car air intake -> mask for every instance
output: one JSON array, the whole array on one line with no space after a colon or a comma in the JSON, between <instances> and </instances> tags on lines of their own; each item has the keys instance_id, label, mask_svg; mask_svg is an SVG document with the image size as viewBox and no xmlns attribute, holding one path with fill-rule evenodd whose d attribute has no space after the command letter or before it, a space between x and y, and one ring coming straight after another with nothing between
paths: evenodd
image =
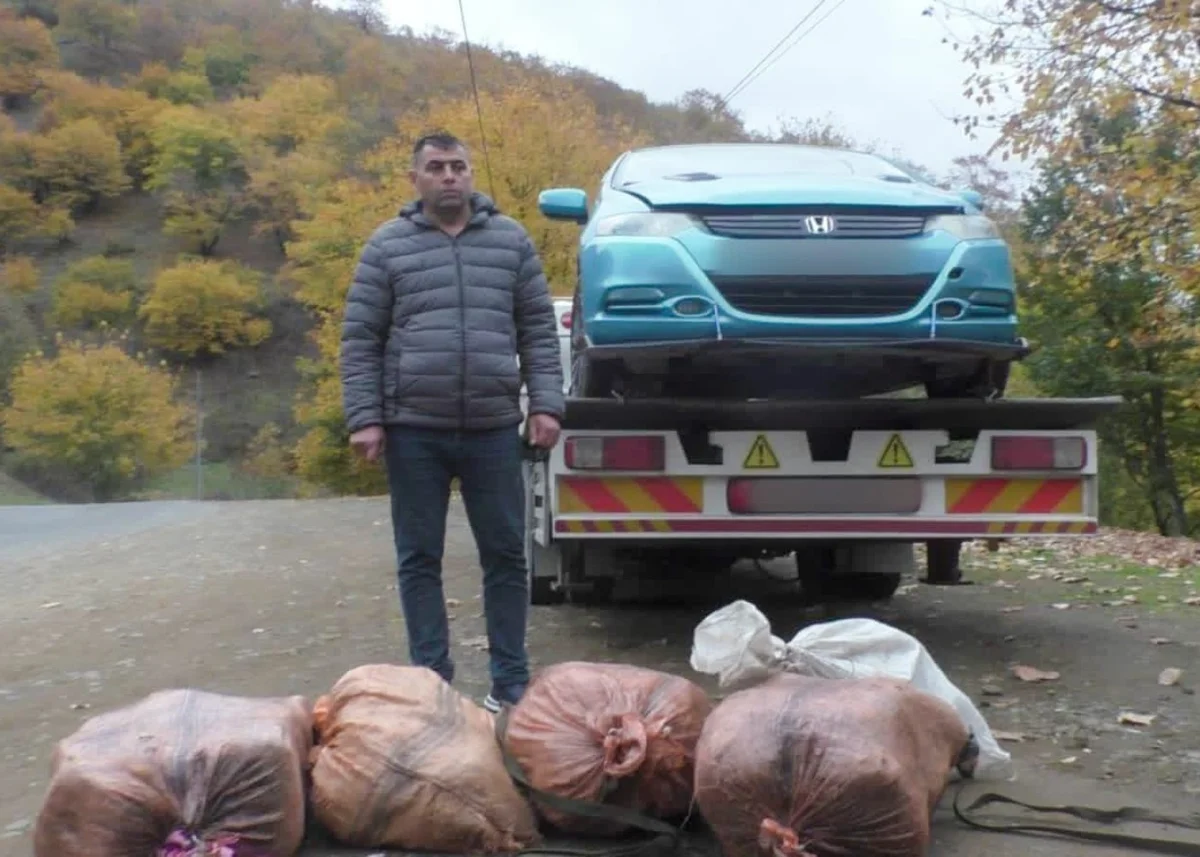
<instances>
[{"instance_id":1,"label":"car air intake","mask_svg":"<svg viewBox=\"0 0 1200 857\"><path fill-rule=\"evenodd\" d=\"M892 276L725 276L710 274L709 278L725 299L737 310L754 314L819 317L866 317L895 315L909 311L925 294L936 278L935 274Z\"/></svg>"},{"instance_id":2,"label":"car air intake","mask_svg":"<svg viewBox=\"0 0 1200 857\"><path fill-rule=\"evenodd\" d=\"M925 217L921 215L899 215L833 214L828 219L822 218L821 232L813 232L809 214L728 214L704 216L702 220L709 231L718 236L730 238L833 239L888 239L909 238L921 235L925 228Z\"/></svg>"}]
</instances>

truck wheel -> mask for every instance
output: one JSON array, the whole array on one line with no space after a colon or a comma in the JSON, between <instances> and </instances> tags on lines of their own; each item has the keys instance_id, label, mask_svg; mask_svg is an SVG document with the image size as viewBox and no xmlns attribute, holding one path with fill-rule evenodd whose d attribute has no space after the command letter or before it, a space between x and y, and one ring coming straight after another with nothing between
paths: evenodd
<instances>
[{"instance_id":1,"label":"truck wheel","mask_svg":"<svg viewBox=\"0 0 1200 857\"><path fill-rule=\"evenodd\" d=\"M802 574L801 579L802 592L807 599L819 602L854 602L887 600L894 596L902 581L902 575L898 573L876 572L811 572Z\"/></svg>"},{"instance_id":2,"label":"truck wheel","mask_svg":"<svg viewBox=\"0 0 1200 857\"><path fill-rule=\"evenodd\" d=\"M963 584L960 560L962 541L950 539L940 539L927 542L927 573L923 582L933 585L959 585Z\"/></svg>"}]
</instances>

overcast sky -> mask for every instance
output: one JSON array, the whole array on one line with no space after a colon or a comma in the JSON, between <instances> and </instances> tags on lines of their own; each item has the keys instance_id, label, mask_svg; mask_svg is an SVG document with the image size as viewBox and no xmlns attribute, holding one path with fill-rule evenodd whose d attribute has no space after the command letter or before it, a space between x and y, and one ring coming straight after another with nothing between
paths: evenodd
<instances>
[{"instance_id":1,"label":"overcast sky","mask_svg":"<svg viewBox=\"0 0 1200 857\"><path fill-rule=\"evenodd\" d=\"M786 44L793 45L730 103L750 128L777 128L780 116L832 118L858 140L877 142L941 173L955 156L984 151L993 139L970 140L949 118L973 106L961 95L969 68L944 40L950 27L960 35L971 32L970 22L921 15L934 0L505 0L463 0L470 40L585 68L658 101L671 101L688 89L700 87L725 95L794 26L819 4L819 8ZM462 37L458 0L382 0L392 26L407 25L419 34L438 27Z\"/></svg>"}]
</instances>

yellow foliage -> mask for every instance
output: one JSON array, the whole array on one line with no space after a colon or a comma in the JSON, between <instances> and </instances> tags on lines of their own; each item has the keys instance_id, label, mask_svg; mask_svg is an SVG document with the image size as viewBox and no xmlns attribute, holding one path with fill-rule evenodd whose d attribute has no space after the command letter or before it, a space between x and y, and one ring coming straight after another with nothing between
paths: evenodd
<instances>
[{"instance_id":1,"label":"yellow foliage","mask_svg":"<svg viewBox=\"0 0 1200 857\"><path fill-rule=\"evenodd\" d=\"M116 137L121 147L123 163L130 176L141 181L153 153L151 133L156 117L165 105L135 88L120 88L87 80L69 72L59 71L47 77L47 106L40 120L43 127L52 128L78 119L93 118Z\"/></svg>"},{"instance_id":2,"label":"yellow foliage","mask_svg":"<svg viewBox=\"0 0 1200 857\"><path fill-rule=\"evenodd\" d=\"M18 366L10 385L11 405L0 416L6 443L32 463L63 470L90 486L98 499L111 499L144 478L150 478L181 466L188 456L188 410L173 401L174 380L167 371L143 364L112 343L97 345L63 342L57 356L31 355Z\"/></svg>"},{"instance_id":3,"label":"yellow foliage","mask_svg":"<svg viewBox=\"0 0 1200 857\"><path fill-rule=\"evenodd\" d=\"M34 18L19 18L9 9L0 9L0 99L27 97L35 93L41 84L43 75L59 65L59 55L57 46L50 31L41 21Z\"/></svg>"},{"instance_id":4,"label":"yellow foliage","mask_svg":"<svg viewBox=\"0 0 1200 857\"><path fill-rule=\"evenodd\" d=\"M1104 265L1136 264L1200 297L1200 258L1194 251L1200 231L1200 184L1196 180L1196 165L1200 160L1200 66L1196 49L1200 30L1194 2L1098 3L1093 0L1008 0L992 13L963 12L986 24L984 33L963 46L964 59L976 69L966 81L965 94L979 106L980 114L962 119L968 131L1003 118L997 149L1030 161L1038 160L1096 174L1102 181L1073 188L1073 218L1059 226L1049 251ZM1018 108L1003 117L994 105L998 95L1017 99ZM1099 129L1130 123L1137 128L1113 140ZM994 67L1007 66L1020 70L1013 81Z\"/></svg>"},{"instance_id":5,"label":"yellow foliage","mask_svg":"<svg viewBox=\"0 0 1200 857\"><path fill-rule=\"evenodd\" d=\"M237 135L231 125L220 113L187 105L166 108L156 118L151 137L155 151L148 168L147 187L152 190L165 190L167 216L164 226L165 233L195 240L202 255L210 254L218 242L225 224L238 215L244 206L242 183L244 179L244 165Z\"/></svg>"},{"instance_id":6,"label":"yellow foliage","mask_svg":"<svg viewBox=\"0 0 1200 857\"><path fill-rule=\"evenodd\" d=\"M286 74L274 79L259 98L242 98L232 103L231 112L234 122L242 134L268 145L280 155L310 144L327 144L332 142L335 135L346 127L348 120L333 82L324 76Z\"/></svg>"},{"instance_id":7,"label":"yellow foliage","mask_svg":"<svg viewBox=\"0 0 1200 857\"><path fill-rule=\"evenodd\" d=\"M31 294L38 289L40 278L38 268L31 258L24 256L11 257L0 266L0 284L7 293L23 297Z\"/></svg>"},{"instance_id":8,"label":"yellow foliage","mask_svg":"<svg viewBox=\"0 0 1200 857\"><path fill-rule=\"evenodd\" d=\"M116 197L129 188L131 183L125 172L121 146L115 134L108 130L95 118L87 117L65 123L37 139L34 153L36 179L47 188L50 201L70 210L88 206L103 198Z\"/></svg>"},{"instance_id":9,"label":"yellow foliage","mask_svg":"<svg viewBox=\"0 0 1200 857\"><path fill-rule=\"evenodd\" d=\"M55 283L52 316L56 324L63 327L122 326L132 320L138 284L134 266L130 260L94 256L72 264Z\"/></svg>"},{"instance_id":10,"label":"yellow foliage","mask_svg":"<svg viewBox=\"0 0 1200 857\"><path fill-rule=\"evenodd\" d=\"M29 194L0 183L0 254L8 246L36 233L40 222L40 214L38 206Z\"/></svg>"},{"instance_id":11,"label":"yellow foliage","mask_svg":"<svg viewBox=\"0 0 1200 857\"><path fill-rule=\"evenodd\" d=\"M233 262L202 259L186 259L173 267L161 271L156 278L152 290L138 312L144 322L148 342L157 347L189 357L218 354L233 347L258 345L269 337L272 329L269 320L254 315L263 305L260 278L257 272Z\"/></svg>"},{"instance_id":12,"label":"yellow foliage","mask_svg":"<svg viewBox=\"0 0 1200 857\"><path fill-rule=\"evenodd\" d=\"M593 101L577 89L564 84L536 86L529 83L481 97L491 178L486 168L472 97L436 101L429 109L401 117L397 124L401 134L384 144L368 163L386 178L397 197L409 195L407 175L412 144L422 134L435 129L447 129L466 141L471 148L476 189L493 196L500 210L524 223L541 255L548 279L555 294L570 294L574 287L579 226L547 220L537 210L537 196L544 188L555 186L592 187L622 150L649 142L621 122L602 120Z\"/></svg>"}]
</instances>

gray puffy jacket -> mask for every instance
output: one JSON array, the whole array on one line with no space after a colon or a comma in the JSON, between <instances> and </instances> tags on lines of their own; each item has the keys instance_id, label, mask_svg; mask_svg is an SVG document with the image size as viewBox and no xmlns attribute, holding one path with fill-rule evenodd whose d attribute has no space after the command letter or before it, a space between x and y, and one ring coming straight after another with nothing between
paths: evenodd
<instances>
[{"instance_id":1,"label":"gray puffy jacket","mask_svg":"<svg viewBox=\"0 0 1200 857\"><path fill-rule=\"evenodd\" d=\"M529 412L562 416L565 405L554 308L540 261L529 235L516 220L501 214L489 198L476 192L471 199L474 213L467 227L454 239L433 225L422 212L420 202L408 204L372 234L362 252L347 297L341 337L340 366L346 424L350 433L371 425L402 424L412 426L468 430L506 427L521 422L520 391L523 382L529 395Z\"/></svg>"}]
</instances>

